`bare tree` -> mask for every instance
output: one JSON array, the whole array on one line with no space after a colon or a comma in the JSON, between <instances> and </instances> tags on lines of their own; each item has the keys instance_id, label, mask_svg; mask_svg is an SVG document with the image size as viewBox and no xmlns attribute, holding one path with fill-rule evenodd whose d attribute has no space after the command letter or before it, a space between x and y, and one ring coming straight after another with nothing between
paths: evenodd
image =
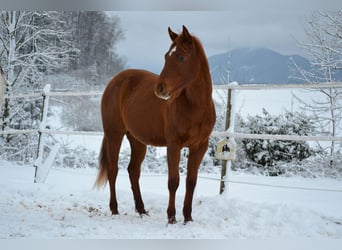
<instances>
[{"instance_id":1,"label":"bare tree","mask_svg":"<svg viewBox=\"0 0 342 250\"><path fill-rule=\"evenodd\" d=\"M42 75L47 71L56 68L60 68L64 63L68 63L68 58L72 45L71 40L68 38L69 34L65 29L65 25L60 12L42 12L20 11L4 11L0 13L0 51L2 64L6 70L7 76L8 87L13 87L18 82L22 83L26 81L32 82L35 80L40 80Z\"/></svg>"},{"instance_id":2,"label":"bare tree","mask_svg":"<svg viewBox=\"0 0 342 250\"><path fill-rule=\"evenodd\" d=\"M72 50L72 43L63 18L63 13L59 12L43 11L0 11L0 64L2 65L6 82L5 90L8 95L31 92L37 89L41 89L43 75L49 73L54 72L59 69L66 66L69 62L70 51ZM38 126L40 118L40 109L42 105L41 100L33 99L29 102L22 99L5 99L2 109L1 115L0 126L1 130L8 128L33 128ZM5 135L0 138L0 144L5 143L1 148L13 149L12 153L8 151L11 159L22 159L30 154L30 142L34 143L32 138L16 135ZM15 151L16 148L26 149L29 151L23 152Z\"/></svg>"},{"instance_id":3,"label":"bare tree","mask_svg":"<svg viewBox=\"0 0 342 250\"><path fill-rule=\"evenodd\" d=\"M310 72L300 68L294 63L301 79L309 83L327 82L327 83L336 81L337 75L342 76L342 11L331 11L327 12L314 12L307 20L304 29L308 39L306 42L300 42L299 44L303 51L309 56L311 67ZM327 89L318 89L313 91L321 94L322 98L317 99L313 99L309 103L297 97L295 98L300 101L304 109L309 111L313 114L322 134L336 137L342 128L342 88L329 88ZM329 147L330 155L330 166L333 165L335 155L340 149L337 142L332 141Z\"/></svg>"},{"instance_id":4,"label":"bare tree","mask_svg":"<svg viewBox=\"0 0 342 250\"><path fill-rule=\"evenodd\" d=\"M73 69L79 69L83 70L82 74L88 78L92 78L88 74L96 69L96 74L102 75L105 74L112 76L123 68L123 61L115 52L115 44L124 37L123 32L120 26L119 19L117 16L110 16L103 12L97 11L74 11L68 13L68 25L75 43L75 47L79 49L81 55L74 62Z\"/></svg>"},{"instance_id":5,"label":"bare tree","mask_svg":"<svg viewBox=\"0 0 342 250\"><path fill-rule=\"evenodd\" d=\"M2 11L0 14L0 62L4 69L7 82L6 91L9 95L13 93L17 93L23 90L26 92L38 88L43 75L54 70L62 67L69 63L69 53L72 48L72 44L67 31L63 29L64 23L60 12L7 11ZM4 106L4 111L3 122L9 125L9 121L13 119L14 114L10 109L10 101L6 98Z\"/></svg>"}]
</instances>

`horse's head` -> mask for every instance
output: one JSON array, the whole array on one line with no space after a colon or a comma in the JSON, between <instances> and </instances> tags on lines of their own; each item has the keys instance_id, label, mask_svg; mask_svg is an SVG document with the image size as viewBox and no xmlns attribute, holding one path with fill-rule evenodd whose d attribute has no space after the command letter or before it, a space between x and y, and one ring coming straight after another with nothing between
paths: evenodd
<instances>
[{"instance_id":1,"label":"horse's head","mask_svg":"<svg viewBox=\"0 0 342 250\"><path fill-rule=\"evenodd\" d=\"M197 59L197 53L195 47L195 38L189 32L185 26L183 26L183 30L181 34L177 34L173 32L169 27L168 29L169 35L172 41L172 43L169 49L165 55L165 62L164 67L161 72L159 80L154 87L155 93L158 97L166 100L175 95L177 96L186 86L194 80L196 75L199 70Z\"/></svg>"}]
</instances>

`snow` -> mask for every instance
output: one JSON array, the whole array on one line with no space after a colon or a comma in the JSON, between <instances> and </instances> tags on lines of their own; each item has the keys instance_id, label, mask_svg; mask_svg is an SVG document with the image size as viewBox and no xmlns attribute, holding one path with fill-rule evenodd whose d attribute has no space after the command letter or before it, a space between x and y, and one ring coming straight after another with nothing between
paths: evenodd
<instances>
[{"instance_id":1,"label":"snow","mask_svg":"<svg viewBox=\"0 0 342 250\"><path fill-rule=\"evenodd\" d=\"M117 182L119 210L120 214L112 217L108 207L109 189L94 190L93 186L97 173L97 169L76 169L52 168L44 184L33 184L34 168L29 166L23 166L0 160L0 239L19 238L39 239L43 238L54 239L68 238L77 239L89 238L112 239L122 238L127 239L141 238L166 239L201 239L221 238L228 239L309 238L342 239L342 192L329 192L276 188L229 183L228 187L229 191L223 195L218 195L219 182L211 179L199 178L195 194L193 208L194 221L183 226L181 213L184 194L184 176L181 176L181 184L177 194L176 204L178 223L174 225L167 225L166 212L168 198L167 175L151 175L142 173L141 187L146 209L150 215L141 217L134 211L134 204L127 173L120 170ZM312 179L257 176L235 173L229 178L233 181L263 183L287 186L295 186L342 190L342 181L330 179ZM211 177L218 178L218 176L207 175L202 177Z\"/></svg>"},{"instance_id":2,"label":"snow","mask_svg":"<svg viewBox=\"0 0 342 250\"><path fill-rule=\"evenodd\" d=\"M193 204L193 222L183 225L182 208L185 176L181 176L181 184L177 194L176 206L178 223L174 225L167 225L166 211L168 199L167 176L142 173L141 188L146 208L151 215L140 218L134 211L134 204L127 173L121 170L117 182L120 216L111 216L108 206L109 193L108 186L102 190L94 190L93 186L97 173L97 169L81 169L51 168L45 183L34 184L34 167L24 166L0 160L0 239L45 239L82 239L86 238L101 239L247 239L289 238L293 239L312 238L327 239L342 239L342 192L329 192L276 188L235 183L228 183L228 192L223 195L218 195L220 182L199 177ZM286 108L296 110L298 104L291 102L291 92L287 90L277 91L249 91L239 92L235 102L237 112L245 117L251 114L260 113L264 107L271 113L279 114ZM288 186L307 187L342 190L342 181L318 178L314 179L254 176L234 172L228 179L234 182L249 182ZM102 139L102 136L81 136L54 136L66 143L71 147L84 146L98 153ZM157 157L165 155L165 148L157 148ZM214 95L224 100L221 93L215 90ZM219 176L199 174L203 177L219 178ZM128 142L124 139L123 150L128 149ZM56 121L52 121L52 127L56 126Z\"/></svg>"},{"instance_id":3,"label":"snow","mask_svg":"<svg viewBox=\"0 0 342 250\"><path fill-rule=\"evenodd\" d=\"M293 111L303 111L302 103L299 102L293 95L294 95L301 99L305 102L311 104L315 100L324 100L324 96L320 92L316 92L300 89L271 89L249 90L234 90L235 94L233 102L235 105L235 112L245 118L250 115L254 116L255 115L262 114L264 108L272 115L278 115L286 110ZM221 105L225 109L225 103L227 99L227 90L215 89L213 91L213 98L217 105ZM231 85L236 85L236 83L232 81Z\"/></svg>"}]
</instances>

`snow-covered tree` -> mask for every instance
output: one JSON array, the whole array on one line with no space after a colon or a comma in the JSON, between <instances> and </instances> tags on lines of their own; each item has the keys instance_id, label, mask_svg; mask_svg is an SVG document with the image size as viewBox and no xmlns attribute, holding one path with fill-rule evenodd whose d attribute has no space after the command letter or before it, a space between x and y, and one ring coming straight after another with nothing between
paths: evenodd
<instances>
[{"instance_id":1,"label":"snow-covered tree","mask_svg":"<svg viewBox=\"0 0 342 250\"><path fill-rule=\"evenodd\" d=\"M302 69L296 66L300 78L308 83L331 82L335 81L337 75L342 76L342 11L331 11L327 12L315 12L309 17L304 27L307 37L307 41L298 44L309 57L312 68L309 72ZM305 110L312 112L315 118L315 122L319 123L321 135L326 135L334 137L337 136L342 127L342 88L327 88L323 89L313 90L321 94L321 98L317 99L312 99L309 103L297 97ZM330 155L330 165L332 167L336 153L342 148L336 142L332 141L329 147Z\"/></svg>"},{"instance_id":2,"label":"snow-covered tree","mask_svg":"<svg viewBox=\"0 0 342 250\"><path fill-rule=\"evenodd\" d=\"M24 94L41 90L46 83L50 83L55 79L59 78L52 86L56 88L69 89L74 88L86 90L100 82L106 85L105 74L113 75L123 68L123 62L115 52L115 43L123 37L118 18L102 12L86 12L74 11L70 12L42 11L0 11L0 65L4 72L3 76L6 81L5 92L8 96L15 94ZM37 129L41 121L42 97L32 98L6 98L3 103L0 114L0 130L13 129ZM36 157L37 134L29 135L0 135L0 154L2 158L23 161L30 161ZM88 113L98 113L98 105L92 105L94 111ZM66 79L73 78L72 84L66 84ZM77 74L72 70L80 70ZM61 104L60 98L56 103Z\"/></svg>"},{"instance_id":3,"label":"snow-covered tree","mask_svg":"<svg viewBox=\"0 0 342 250\"><path fill-rule=\"evenodd\" d=\"M9 96L14 93L27 92L32 91L41 87L41 81L42 77L45 73L62 67L69 62L69 53L72 45L68 36L68 32L63 28L65 24L59 12L42 12L20 11L2 11L0 14L0 62L4 70L7 83L6 92ZM2 127L11 126L19 119L29 119L29 117L20 117L16 118L19 110L14 106L18 103L14 100L5 99L4 112L2 118Z\"/></svg>"},{"instance_id":4,"label":"snow-covered tree","mask_svg":"<svg viewBox=\"0 0 342 250\"><path fill-rule=\"evenodd\" d=\"M42 89L42 78L44 74L55 72L59 69L67 66L69 62L70 52L73 48L69 33L66 28L63 13L59 12L45 11L0 11L0 64L3 69L6 82L6 94L10 96L14 94L33 92L38 89ZM42 101L36 98L29 100L26 98L12 99L5 99L2 107L0 125L1 130L8 128L24 129L35 128L39 125ZM32 157L34 153L30 152L31 143L37 143L30 135L6 135L0 138L0 144L7 143L1 147L4 150L8 149L7 153L13 159ZM16 148L29 151L21 152L15 151Z\"/></svg>"},{"instance_id":5,"label":"snow-covered tree","mask_svg":"<svg viewBox=\"0 0 342 250\"><path fill-rule=\"evenodd\" d=\"M86 77L91 78L94 76L94 69L97 71L96 74L108 74L112 76L123 68L123 61L115 52L115 44L123 38L123 32L120 26L119 18L115 16L110 16L103 12L97 11L75 11L71 12L68 12L68 16L67 20L69 29L71 32L75 46L80 52L80 56L73 63L73 69L79 69L83 70L82 74L92 74Z\"/></svg>"},{"instance_id":6,"label":"snow-covered tree","mask_svg":"<svg viewBox=\"0 0 342 250\"><path fill-rule=\"evenodd\" d=\"M68 56L72 46L69 33L66 29L62 14L59 12L51 12L43 11L39 12L23 11L2 11L0 14L0 45L1 63L7 76L8 87L10 91L18 82L22 84L26 82L33 83L40 80L42 75L47 71L59 68L69 60Z\"/></svg>"}]
</instances>

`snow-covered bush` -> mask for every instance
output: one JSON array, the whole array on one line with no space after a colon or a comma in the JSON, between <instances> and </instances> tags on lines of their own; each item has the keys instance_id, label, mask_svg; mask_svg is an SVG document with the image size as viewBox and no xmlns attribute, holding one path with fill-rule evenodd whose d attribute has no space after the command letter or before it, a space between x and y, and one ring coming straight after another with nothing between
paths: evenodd
<instances>
[{"instance_id":1,"label":"snow-covered bush","mask_svg":"<svg viewBox=\"0 0 342 250\"><path fill-rule=\"evenodd\" d=\"M100 102L99 98L93 98L86 96L82 96L80 97L73 97L72 99L65 97L66 101L64 103L63 107L62 120L63 124L67 125L71 129L77 131L102 131L102 122L100 108Z\"/></svg>"},{"instance_id":2,"label":"snow-covered bush","mask_svg":"<svg viewBox=\"0 0 342 250\"><path fill-rule=\"evenodd\" d=\"M59 151L55 160L54 165L56 167L80 168L94 168L98 167L98 163L97 156L94 151L89 150L83 147L79 146L75 148L72 148L67 145L62 145Z\"/></svg>"},{"instance_id":3,"label":"snow-covered bush","mask_svg":"<svg viewBox=\"0 0 342 250\"><path fill-rule=\"evenodd\" d=\"M278 163L278 168L282 169L285 176L299 176L311 178L334 178L341 179L342 175L342 154L336 152L335 158L332 165L330 163L331 158L328 152L321 151L314 155L313 155L308 158L301 161L295 160L289 163Z\"/></svg>"},{"instance_id":4,"label":"snow-covered bush","mask_svg":"<svg viewBox=\"0 0 342 250\"><path fill-rule=\"evenodd\" d=\"M270 174L277 175L281 173L281 169L274 168L278 162L290 162L296 160L302 160L307 158L313 154L313 150L310 147L307 142L303 141L271 140L251 139L243 139L241 142L241 146L248 161L255 166L262 168ZM302 113L294 112L287 112L276 116L270 115L264 108L263 112L263 116L248 116L246 120L240 119L240 132L256 134L303 135L310 135L314 130L314 125L309 116Z\"/></svg>"},{"instance_id":5,"label":"snow-covered bush","mask_svg":"<svg viewBox=\"0 0 342 250\"><path fill-rule=\"evenodd\" d=\"M8 130L12 129L23 130L37 129L41 118L41 111L43 102L37 98L26 98L24 100L20 99L9 100L0 111L0 114L4 114L3 118L0 115L0 130ZM24 163L32 163L37 156L38 133L29 133L27 134L8 134L0 135L0 155L2 159ZM6 112L6 104L7 108L11 108L12 114Z\"/></svg>"}]
</instances>

